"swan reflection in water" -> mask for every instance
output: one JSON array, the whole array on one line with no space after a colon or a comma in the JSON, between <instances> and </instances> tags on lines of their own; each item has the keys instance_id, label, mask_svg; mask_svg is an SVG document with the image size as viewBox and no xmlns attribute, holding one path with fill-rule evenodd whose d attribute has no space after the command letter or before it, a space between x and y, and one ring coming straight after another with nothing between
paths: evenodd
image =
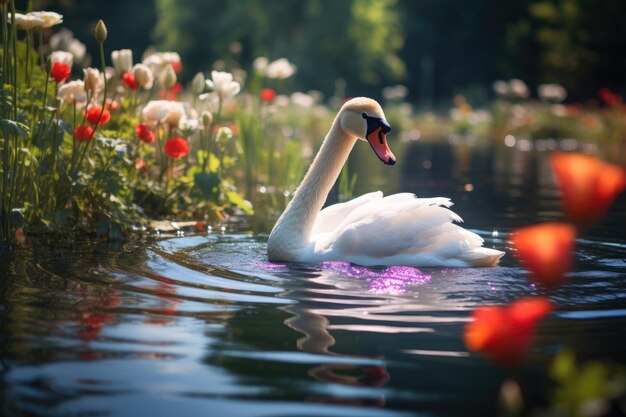
<instances>
[{"instance_id":1,"label":"swan reflection in water","mask_svg":"<svg viewBox=\"0 0 626 417\"><path fill-rule=\"evenodd\" d=\"M389 381L390 377L384 356L376 353L361 356L338 353L331 349L337 343L332 331L373 332L383 334L398 333L429 332L433 329L421 327L392 326L380 323L381 315L406 309L406 304L393 306L389 304L389 296L401 296L410 288L428 283L432 277L416 268L404 267L368 268L344 262L323 262L318 266L261 262L259 267L276 272L285 272L290 276L305 275L298 289L288 289L283 296L300 302L279 308L293 316L283 321L287 326L303 335L297 341L297 350L334 359L309 369L308 375L315 380L356 387L382 387ZM380 392L373 398L351 398L330 396L306 398L311 401L327 402L357 405L382 406L386 403L384 394ZM327 317L349 317L361 319L370 315L377 324L332 324Z\"/></svg>"}]
</instances>

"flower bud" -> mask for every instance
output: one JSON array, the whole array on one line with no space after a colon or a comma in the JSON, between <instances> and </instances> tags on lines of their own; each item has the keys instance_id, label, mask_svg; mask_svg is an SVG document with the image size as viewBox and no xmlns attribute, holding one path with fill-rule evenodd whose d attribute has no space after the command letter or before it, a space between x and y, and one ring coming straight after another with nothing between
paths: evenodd
<instances>
[{"instance_id":1,"label":"flower bud","mask_svg":"<svg viewBox=\"0 0 626 417\"><path fill-rule=\"evenodd\" d=\"M205 128L205 129L209 129L211 125L213 120L213 116L211 112L209 111L203 111L201 115L202 121Z\"/></svg>"},{"instance_id":2,"label":"flower bud","mask_svg":"<svg viewBox=\"0 0 626 417\"><path fill-rule=\"evenodd\" d=\"M204 91L205 85L205 77L203 73L202 72L198 72L194 77L191 84L191 88L193 93L196 94L200 94Z\"/></svg>"},{"instance_id":3,"label":"flower bud","mask_svg":"<svg viewBox=\"0 0 626 417\"><path fill-rule=\"evenodd\" d=\"M176 83L177 79L175 71L172 65L168 64L164 69L161 78L161 82L163 86L167 89L169 89Z\"/></svg>"},{"instance_id":4,"label":"flower bud","mask_svg":"<svg viewBox=\"0 0 626 417\"><path fill-rule=\"evenodd\" d=\"M106 40L107 36L107 29L103 21L99 20L95 28L95 36L96 40L98 43L102 43Z\"/></svg>"},{"instance_id":5,"label":"flower bud","mask_svg":"<svg viewBox=\"0 0 626 417\"><path fill-rule=\"evenodd\" d=\"M91 97L95 97L99 93L101 86L103 82L100 73L97 69L93 68L83 68L84 74L84 87L85 91L91 95Z\"/></svg>"}]
</instances>

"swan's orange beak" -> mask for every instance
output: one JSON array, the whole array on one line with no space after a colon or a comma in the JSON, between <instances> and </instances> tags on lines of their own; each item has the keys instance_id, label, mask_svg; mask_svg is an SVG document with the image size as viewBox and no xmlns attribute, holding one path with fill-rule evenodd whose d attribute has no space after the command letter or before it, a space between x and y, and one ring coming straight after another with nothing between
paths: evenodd
<instances>
[{"instance_id":1,"label":"swan's orange beak","mask_svg":"<svg viewBox=\"0 0 626 417\"><path fill-rule=\"evenodd\" d=\"M366 128L366 139L369 143L376 154L383 163L387 165L393 165L396 163L396 159L394 155L391 151L387 143L386 136L391 130L391 127L387 121L383 118L370 116L362 112L362 116L365 120L367 125Z\"/></svg>"},{"instance_id":2,"label":"swan's orange beak","mask_svg":"<svg viewBox=\"0 0 626 417\"><path fill-rule=\"evenodd\" d=\"M392 128L385 129L385 126L380 126L366 136L367 140L374 151L380 160L386 165L392 165L396 163L396 157L391 150L387 144L387 132Z\"/></svg>"},{"instance_id":3,"label":"swan's orange beak","mask_svg":"<svg viewBox=\"0 0 626 417\"><path fill-rule=\"evenodd\" d=\"M377 128L366 136L367 140L378 157L384 164L389 165L394 165L396 162L396 158L390 149L387 143L385 130L382 125Z\"/></svg>"}]
</instances>

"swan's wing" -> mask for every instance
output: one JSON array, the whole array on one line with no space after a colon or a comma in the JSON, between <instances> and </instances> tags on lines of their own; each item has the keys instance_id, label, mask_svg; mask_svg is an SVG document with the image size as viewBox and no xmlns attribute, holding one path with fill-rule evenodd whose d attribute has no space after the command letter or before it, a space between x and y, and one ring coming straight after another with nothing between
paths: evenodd
<instances>
[{"instance_id":1,"label":"swan's wing","mask_svg":"<svg viewBox=\"0 0 626 417\"><path fill-rule=\"evenodd\" d=\"M448 209L452 204L449 199L440 197L423 199L416 198L413 194L404 193L363 201L357 205L351 206L351 210L341 210L341 217L333 222L335 226L332 230L320 229L325 230L313 236L315 241L315 253L322 259L340 259L365 265L463 266L495 264L503 252L482 248L483 238L453 223L463 221L458 215ZM485 261L486 256L491 261Z\"/></svg>"},{"instance_id":2,"label":"swan's wing","mask_svg":"<svg viewBox=\"0 0 626 417\"><path fill-rule=\"evenodd\" d=\"M344 203L340 203L329 206L320 211L313 227L312 234L327 233L336 229L340 222L344 219L358 207L369 203L375 201L383 199L383 193L379 191L364 194L364 195Z\"/></svg>"}]
</instances>

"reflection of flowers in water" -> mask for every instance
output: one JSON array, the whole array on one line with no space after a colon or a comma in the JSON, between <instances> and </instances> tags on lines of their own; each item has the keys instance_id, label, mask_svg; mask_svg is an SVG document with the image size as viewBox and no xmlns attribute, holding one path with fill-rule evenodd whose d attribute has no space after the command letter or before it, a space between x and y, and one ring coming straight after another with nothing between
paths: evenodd
<instances>
[{"instance_id":1,"label":"reflection of flowers in water","mask_svg":"<svg viewBox=\"0 0 626 417\"><path fill-rule=\"evenodd\" d=\"M345 262L322 262L321 267L327 269L331 269L348 277L362 279L369 283L370 293L394 295L403 294L409 286L420 285L430 282L431 276L422 273L419 269L405 266L391 266L379 271Z\"/></svg>"}]
</instances>

